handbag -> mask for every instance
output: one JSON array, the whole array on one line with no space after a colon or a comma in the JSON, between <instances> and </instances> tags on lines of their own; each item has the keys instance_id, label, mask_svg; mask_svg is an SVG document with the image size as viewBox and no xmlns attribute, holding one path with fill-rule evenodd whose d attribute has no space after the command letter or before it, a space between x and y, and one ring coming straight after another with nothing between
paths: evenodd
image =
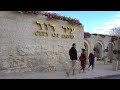
<instances>
[{"instance_id":1,"label":"handbag","mask_svg":"<svg viewBox=\"0 0 120 90\"><path fill-rule=\"evenodd\" d=\"M79 58L80 61L83 61L83 59L81 55Z\"/></svg>"}]
</instances>

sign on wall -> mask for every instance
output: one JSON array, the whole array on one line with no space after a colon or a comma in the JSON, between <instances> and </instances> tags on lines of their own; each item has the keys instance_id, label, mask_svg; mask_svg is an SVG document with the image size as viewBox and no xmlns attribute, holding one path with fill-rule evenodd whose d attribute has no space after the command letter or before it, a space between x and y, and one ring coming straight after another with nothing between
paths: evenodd
<instances>
[{"instance_id":1,"label":"sign on wall","mask_svg":"<svg viewBox=\"0 0 120 90\"><path fill-rule=\"evenodd\" d=\"M74 37L73 32L74 34L75 29L67 26L61 26L61 29L65 31L63 32L66 34L63 34L55 33L56 29L56 26L50 23L45 23L37 22L36 22L38 26L39 24L40 30L39 31L35 31L35 35L38 36L42 36L47 37L51 36L55 38L62 38L69 39L73 39ZM52 34L51 34L47 31L51 28L53 32ZM42 28L45 27L45 30Z\"/></svg>"}]
</instances>

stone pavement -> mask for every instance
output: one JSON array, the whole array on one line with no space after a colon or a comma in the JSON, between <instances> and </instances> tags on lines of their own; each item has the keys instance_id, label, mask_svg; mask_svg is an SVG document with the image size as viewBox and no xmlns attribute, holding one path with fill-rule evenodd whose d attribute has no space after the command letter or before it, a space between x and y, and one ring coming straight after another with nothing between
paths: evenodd
<instances>
[{"instance_id":1,"label":"stone pavement","mask_svg":"<svg viewBox=\"0 0 120 90\"><path fill-rule=\"evenodd\" d=\"M66 75L64 71L47 72L27 72L21 73L23 72L15 73L1 73L0 71L0 79L95 79L108 76L115 75L120 75L120 71L113 71L112 69L112 65L96 65L94 70L89 70L91 71L86 70L86 73L81 73L83 72L79 73L80 72L76 71L76 75L70 75L70 77L66 77Z\"/></svg>"}]
</instances>

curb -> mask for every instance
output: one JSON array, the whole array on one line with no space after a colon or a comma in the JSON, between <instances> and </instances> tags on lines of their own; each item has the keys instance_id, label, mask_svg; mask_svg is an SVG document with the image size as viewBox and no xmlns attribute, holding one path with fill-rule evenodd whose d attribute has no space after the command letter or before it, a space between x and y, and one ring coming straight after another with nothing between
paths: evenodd
<instances>
[{"instance_id":1,"label":"curb","mask_svg":"<svg viewBox=\"0 0 120 90\"><path fill-rule=\"evenodd\" d=\"M114 74L116 75L111 75L103 76L95 78L93 79L105 79L111 77L115 77L120 76L120 74Z\"/></svg>"},{"instance_id":2,"label":"curb","mask_svg":"<svg viewBox=\"0 0 120 90\"><path fill-rule=\"evenodd\" d=\"M120 76L120 74L117 74L113 75L102 76L91 78L83 78L86 79L105 79L111 77Z\"/></svg>"}]
</instances>

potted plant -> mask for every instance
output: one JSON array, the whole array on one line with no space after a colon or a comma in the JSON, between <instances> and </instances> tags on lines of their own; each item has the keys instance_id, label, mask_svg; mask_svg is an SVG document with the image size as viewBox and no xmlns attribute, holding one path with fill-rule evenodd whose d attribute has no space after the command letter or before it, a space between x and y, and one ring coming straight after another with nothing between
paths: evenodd
<instances>
[{"instance_id":1,"label":"potted plant","mask_svg":"<svg viewBox=\"0 0 120 90\"><path fill-rule=\"evenodd\" d=\"M102 36L100 37L105 38L105 35L99 34L99 36Z\"/></svg>"},{"instance_id":2,"label":"potted plant","mask_svg":"<svg viewBox=\"0 0 120 90\"><path fill-rule=\"evenodd\" d=\"M120 50L118 50L118 54L120 54Z\"/></svg>"},{"instance_id":3,"label":"potted plant","mask_svg":"<svg viewBox=\"0 0 120 90\"><path fill-rule=\"evenodd\" d=\"M111 38L111 42L113 42L117 40L119 38L116 36L112 36Z\"/></svg>"},{"instance_id":4,"label":"potted plant","mask_svg":"<svg viewBox=\"0 0 120 90\"><path fill-rule=\"evenodd\" d=\"M91 34L97 36L97 34L95 33L93 34Z\"/></svg>"},{"instance_id":5,"label":"potted plant","mask_svg":"<svg viewBox=\"0 0 120 90\"><path fill-rule=\"evenodd\" d=\"M92 35L88 32L84 32L84 38L90 38L91 36Z\"/></svg>"},{"instance_id":6,"label":"potted plant","mask_svg":"<svg viewBox=\"0 0 120 90\"><path fill-rule=\"evenodd\" d=\"M108 49L105 49L105 52L108 52Z\"/></svg>"},{"instance_id":7,"label":"potted plant","mask_svg":"<svg viewBox=\"0 0 120 90\"><path fill-rule=\"evenodd\" d=\"M113 50L113 54L117 54L118 51L117 50Z\"/></svg>"}]
</instances>

